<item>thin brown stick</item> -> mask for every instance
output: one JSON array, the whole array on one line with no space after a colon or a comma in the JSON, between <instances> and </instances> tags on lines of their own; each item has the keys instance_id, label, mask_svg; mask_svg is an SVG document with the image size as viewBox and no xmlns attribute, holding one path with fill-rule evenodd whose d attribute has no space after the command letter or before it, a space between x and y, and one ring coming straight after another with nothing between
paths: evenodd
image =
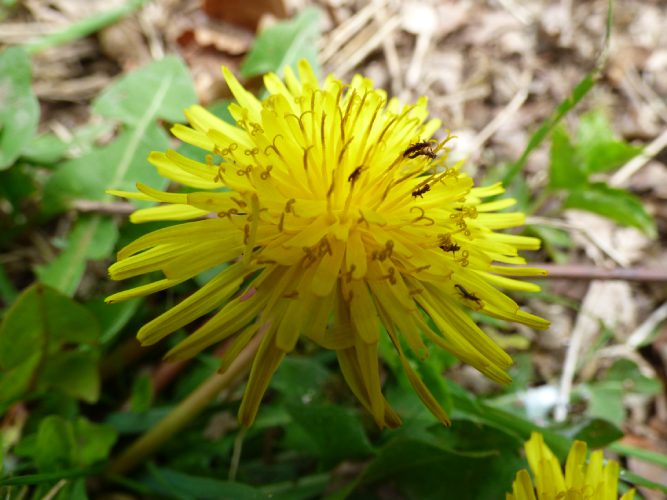
<instances>
[{"instance_id":1,"label":"thin brown stick","mask_svg":"<svg viewBox=\"0 0 667 500\"><path fill-rule=\"evenodd\" d=\"M616 280L646 282L658 283L667 282L667 269L647 268L618 268L606 269L583 264L554 265L550 264L541 264L535 263L530 267L538 267L547 271L549 279L580 280Z\"/></svg>"},{"instance_id":2,"label":"thin brown stick","mask_svg":"<svg viewBox=\"0 0 667 500\"><path fill-rule=\"evenodd\" d=\"M137 208L130 203L124 202L101 202L86 200L76 200L73 205L74 209L80 212L90 212L108 214L113 214L128 215L135 211Z\"/></svg>"}]
</instances>

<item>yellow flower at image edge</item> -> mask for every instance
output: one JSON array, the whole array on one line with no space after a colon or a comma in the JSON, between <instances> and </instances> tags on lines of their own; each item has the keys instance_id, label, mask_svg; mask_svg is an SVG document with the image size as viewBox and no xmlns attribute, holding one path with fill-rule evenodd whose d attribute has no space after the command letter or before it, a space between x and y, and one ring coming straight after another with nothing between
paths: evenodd
<instances>
[{"instance_id":1,"label":"yellow flower at image edge","mask_svg":"<svg viewBox=\"0 0 667 500\"><path fill-rule=\"evenodd\" d=\"M406 348L423 360L429 352L425 341L447 350L495 381L507 384L511 358L476 326L464 309L543 329L549 322L525 312L499 289L537 291L539 287L513 278L546 274L540 269L511 266L525 263L517 251L538 249L539 239L493 232L523 224L522 213L495 213L514 204L514 200L502 199L484 203L483 199L504 192L500 184L475 189L472 179L454 166L445 166L448 138L441 142L431 139L441 122L427 119L426 98L406 107L357 74L348 86L330 75L321 86L307 62L300 61L297 76L287 68L284 81L272 73L263 78L269 96L261 101L245 90L227 68L222 72L237 102L228 107L237 125L228 124L197 105L184 111L191 126L175 125L171 132L181 140L209 152L205 162L197 162L174 151L151 153L149 160L163 176L195 190L187 194L165 193L137 183L139 193L109 191L120 196L164 203L132 214L132 222L173 220L190 222L154 231L123 247L109 270L111 278L118 280L156 271L162 274L158 281L109 296L108 302L130 299L169 288L216 266L227 265L213 279L179 304L142 327L137 336L143 344L153 344L187 324L217 309L213 316L166 355L172 359L185 359L228 337L234 337L222 360L223 371L254 336L262 335L239 412L241 423L251 425L275 369L303 335L324 348L335 350L343 376L352 391L380 426L398 427L401 420L382 395L378 356L380 336L387 333L417 394L439 420L448 424L448 417L407 360Z\"/></svg>"},{"instance_id":2,"label":"yellow flower at image edge","mask_svg":"<svg viewBox=\"0 0 667 500\"><path fill-rule=\"evenodd\" d=\"M513 486L513 492L506 495L506 500L618 500L618 490L619 464L611 459L603 464L603 454L601 449L592 453L586 464L587 444L581 441L575 441L568 455L564 476L558 460L545 443L541 434L534 432L525 447L528 462L535 479L534 485L527 470L523 469L517 473ZM620 500L633 500L635 490L630 490L622 496Z\"/></svg>"}]
</instances>

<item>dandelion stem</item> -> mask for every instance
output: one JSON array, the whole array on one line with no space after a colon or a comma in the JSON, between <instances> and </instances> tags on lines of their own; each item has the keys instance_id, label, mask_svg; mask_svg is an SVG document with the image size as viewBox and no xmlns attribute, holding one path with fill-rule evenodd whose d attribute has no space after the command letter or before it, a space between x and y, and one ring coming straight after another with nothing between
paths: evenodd
<instances>
[{"instance_id":1,"label":"dandelion stem","mask_svg":"<svg viewBox=\"0 0 667 500\"><path fill-rule=\"evenodd\" d=\"M108 472L114 474L122 474L130 471L155 452L161 446L190 422L194 418L199 415L220 392L234 384L248 369L255 355L261 340L261 335L257 335L239 354L224 373L215 373L204 382L161 421L154 427L140 437L120 454L109 466Z\"/></svg>"}]
</instances>

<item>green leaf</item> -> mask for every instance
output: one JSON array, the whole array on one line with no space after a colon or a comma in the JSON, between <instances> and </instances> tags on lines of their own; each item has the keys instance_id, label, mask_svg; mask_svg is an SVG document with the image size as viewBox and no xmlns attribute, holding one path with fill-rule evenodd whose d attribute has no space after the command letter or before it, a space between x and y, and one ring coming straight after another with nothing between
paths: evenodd
<instances>
[{"instance_id":1,"label":"green leaf","mask_svg":"<svg viewBox=\"0 0 667 500\"><path fill-rule=\"evenodd\" d=\"M6 272L4 264L0 263L0 298L4 303L6 305L11 305L18 296L18 292L12 281Z\"/></svg>"},{"instance_id":2,"label":"green leaf","mask_svg":"<svg viewBox=\"0 0 667 500\"><path fill-rule=\"evenodd\" d=\"M111 449L117 438L115 431L107 425L93 423L82 417L77 418L75 422L70 421L59 415L47 415L40 423L36 436L29 436L24 442L23 446L17 449L17 453L23 456L31 456L35 461L39 472L62 471L67 468L79 466L87 466L107 458ZM77 470L73 470L71 477L78 477Z\"/></svg>"},{"instance_id":3,"label":"green leaf","mask_svg":"<svg viewBox=\"0 0 667 500\"><path fill-rule=\"evenodd\" d=\"M50 133L46 133L33 138L29 144L26 144L21 152L21 157L34 163L41 164L52 164L62 159L68 150L70 145L55 135Z\"/></svg>"},{"instance_id":4,"label":"green leaf","mask_svg":"<svg viewBox=\"0 0 667 500\"><path fill-rule=\"evenodd\" d=\"M667 454L657 452L634 446L621 442L614 442L608 448L614 452L623 455L636 458L643 461L661 466L663 468L667 469Z\"/></svg>"},{"instance_id":5,"label":"green leaf","mask_svg":"<svg viewBox=\"0 0 667 500\"><path fill-rule=\"evenodd\" d=\"M99 327L95 319L88 310L74 301L47 286L36 284L23 291L6 315L0 327L0 368L9 369L18 366L37 351L48 352L56 350L64 343L79 343L92 344L99 339Z\"/></svg>"},{"instance_id":6,"label":"green leaf","mask_svg":"<svg viewBox=\"0 0 667 500\"><path fill-rule=\"evenodd\" d=\"M586 415L592 418L604 419L618 427L622 426L625 419L625 409L623 403L623 388L620 384L614 383L599 383L588 386L588 405L586 411Z\"/></svg>"},{"instance_id":7,"label":"green leaf","mask_svg":"<svg viewBox=\"0 0 667 500\"><path fill-rule=\"evenodd\" d=\"M134 381L132 388L130 400L130 410L134 413L142 413L146 411L151 407L153 399L153 388L151 378L147 375L141 373Z\"/></svg>"},{"instance_id":8,"label":"green leaf","mask_svg":"<svg viewBox=\"0 0 667 500\"><path fill-rule=\"evenodd\" d=\"M83 468L62 469L55 472L25 475L12 477L0 478L0 486L23 485L33 485L45 483L54 483L62 479L67 479L84 477L98 474L103 471L98 467Z\"/></svg>"},{"instance_id":9,"label":"green leaf","mask_svg":"<svg viewBox=\"0 0 667 500\"><path fill-rule=\"evenodd\" d=\"M69 296L74 295L84 274L87 260L94 260L108 257L111 253L118 236L118 228L110 218L97 215L79 217L68 237L65 248L54 260L47 264L36 268L36 273L41 282L50 286Z\"/></svg>"},{"instance_id":10,"label":"green leaf","mask_svg":"<svg viewBox=\"0 0 667 500\"><path fill-rule=\"evenodd\" d=\"M619 479L623 481L628 482L636 486L651 489L660 492L667 496L667 485L658 483L650 480L632 472L625 469L621 469Z\"/></svg>"},{"instance_id":11,"label":"green leaf","mask_svg":"<svg viewBox=\"0 0 667 500\"><path fill-rule=\"evenodd\" d=\"M472 398L471 394L452 382L448 382L449 388L456 414L460 415L502 430L507 433L515 434L524 440L528 440L532 432L539 432L543 434L545 441L555 455L562 459L567 455L572 443L570 439L550 429L541 427L526 419L502 409L493 406L480 400Z\"/></svg>"},{"instance_id":12,"label":"green leaf","mask_svg":"<svg viewBox=\"0 0 667 500\"><path fill-rule=\"evenodd\" d=\"M302 475L295 481L292 480L279 483L274 483L261 486L261 491L266 494L269 498L277 500L306 500L314 498L327 498L324 494L327 487L330 481L330 473L320 473L307 476Z\"/></svg>"},{"instance_id":13,"label":"green leaf","mask_svg":"<svg viewBox=\"0 0 667 500\"><path fill-rule=\"evenodd\" d=\"M115 119L141 130L145 129L158 117L170 122L178 122L184 119L183 109L197 102L197 97L188 69L179 57L172 56L167 57L136 70L123 77L103 92L93 103L93 111L103 116Z\"/></svg>"},{"instance_id":14,"label":"green leaf","mask_svg":"<svg viewBox=\"0 0 667 500\"><path fill-rule=\"evenodd\" d=\"M74 424L74 428L77 448L76 453L77 464L83 466L91 465L97 462L107 459L113 446L117 439L117 433L111 426L104 424L93 423L82 417L78 417Z\"/></svg>"},{"instance_id":15,"label":"green leaf","mask_svg":"<svg viewBox=\"0 0 667 500\"><path fill-rule=\"evenodd\" d=\"M207 499L216 500L257 500L270 498L265 494L248 485L206 477L190 475L170 469L149 465L150 476L147 481L154 492L168 498L194 499L203 500Z\"/></svg>"},{"instance_id":16,"label":"green leaf","mask_svg":"<svg viewBox=\"0 0 667 500\"><path fill-rule=\"evenodd\" d=\"M111 343L132 318L141 304L141 300L131 300L122 302L115 304L111 307L105 303L103 298L99 297L86 304L86 306L93 314L99 322L102 330L100 341L103 345Z\"/></svg>"},{"instance_id":17,"label":"green leaf","mask_svg":"<svg viewBox=\"0 0 667 500\"><path fill-rule=\"evenodd\" d=\"M259 34L256 39L251 50L241 67L241 74L247 78L271 72L282 74L286 66L295 67L297 62L301 59L307 59L317 74L319 66L317 62L317 41L320 31L320 13L318 9L312 7L304 9L293 19L276 23Z\"/></svg>"},{"instance_id":18,"label":"green leaf","mask_svg":"<svg viewBox=\"0 0 667 500\"><path fill-rule=\"evenodd\" d=\"M564 431L573 439L584 441L592 448L601 448L606 446L623 437L623 432L616 426L607 419L597 418L586 418L569 425Z\"/></svg>"},{"instance_id":19,"label":"green leaf","mask_svg":"<svg viewBox=\"0 0 667 500\"><path fill-rule=\"evenodd\" d=\"M655 395L660 394L662 390L662 386L659 380L645 376L641 372L638 365L633 361L626 359L620 359L612 365L606 374L605 381L616 381L622 385L624 391L644 394L649 395Z\"/></svg>"},{"instance_id":20,"label":"green leaf","mask_svg":"<svg viewBox=\"0 0 667 500\"><path fill-rule=\"evenodd\" d=\"M22 398L24 394L29 388L35 370L39 364L41 357L39 352L28 357L21 363L6 371L0 370L0 415L4 412L9 405Z\"/></svg>"},{"instance_id":21,"label":"green leaf","mask_svg":"<svg viewBox=\"0 0 667 500\"><path fill-rule=\"evenodd\" d=\"M596 213L621 224L638 228L651 237L655 237L656 231L655 220L647 213L640 200L636 197L624 190L612 188L603 183L595 183L570 192L564 202L564 208L574 208Z\"/></svg>"},{"instance_id":22,"label":"green leaf","mask_svg":"<svg viewBox=\"0 0 667 500\"><path fill-rule=\"evenodd\" d=\"M148 164L146 159L151 151L168 149L169 143L167 134L152 120L131 128L127 128L110 144L102 148L93 149L89 154L66 162L52 175L45 187L44 204L49 207L48 213L52 215L65 210L71 202L80 199L103 201L109 199L104 190L112 188L135 191L135 182L141 182L159 189L166 184L166 180L158 174L155 168Z\"/></svg>"},{"instance_id":23,"label":"green leaf","mask_svg":"<svg viewBox=\"0 0 667 500\"><path fill-rule=\"evenodd\" d=\"M74 464L74 458L76 447L76 441L73 427L71 423L58 415L49 415L42 420L38 429L36 441L32 456L36 463L39 471L46 472L57 470L69 467Z\"/></svg>"},{"instance_id":24,"label":"green leaf","mask_svg":"<svg viewBox=\"0 0 667 500\"><path fill-rule=\"evenodd\" d=\"M58 389L63 393L90 403L96 403L99 397L100 383L97 355L92 352L67 351L53 355L44 366L44 373L41 379L44 385L53 387Z\"/></svg>"},{"instance_id":25,"label":"green leaf","mask_svg":"<svg viewBox=\"0 0 667 500\"><path fill-rule=\"evenodd\" d=\"M551 188L558 189L568 189L580 186L585 185L587 176L584 170L584 164L575 147L571 142L568 134L564 127L558 126L552 131L552 140L550 152L550 174L549 183Z\"/></svg>"},{"instance_id":26,"label":"green leaf","mask_svg":"<svg viewBox=\"0 0 667 500\"><path fill-rule=\"evenodd\" d=\"M146 412L141 413L119 412L110 414L105 422L121 434L131 434L140 433L152 428L167 416L173 409L171 406L165 407L152 408Z\"/></svg>"},{"instance_id":27,"label":"green leaf","mask_svg":"<svg viewBox=\"0 0 667 500\"><path fill-rule=\"evenodd\" d=\"M504 175L502 181L505 186L509 186L517 175L523 168L532 151L536 149L569 111L572 110L595 85L599 77L600 73L599 68L595 68L584 77L575 87L569 96L564 99L557 107L554 111L540 126L531 136L527 145L522 153L521 157L515 162L511 166Z\"/></svg>"},{"instance_id":28,"label":"green leaf","mask_svg":"<svg viewBox=\"0 0 667 500\"><path fill-rule=\"evenodd\" d=\"M25 51L19 48L9 48L0 53L0 114L0 171L12 165L26 145L30 143L36 131L39 119L39 107L38 102L32 91L31 84L31 61Z\"/></svg>"},{"instance_id":29,"label":"green leaf","mask_svg":"<svg viewBox=\"0 0 667 500\"><path fill-rule=\"evenodd\" d=\"M327 381L330 375L328 370L320 363L316 359L307 357L292 357L284 359L271 381L271 386L277 390L286 398L291 401L310 401L317 399L325 382Z\"/></svg>"},{"instance_id":30,"label":"green leaf","mask_svg":"<svg viewBox=\"0 0 667 500\"><path fill-rule=\"evenodd\" d=\"M524 465L513 448L499 448L492 454L477 457L465 456L442 448L435 443L407 438L393 439L379 451L377 456L369 465L358 480L358 485L384 484L389 481L396 485L404 493L406 498L430 499L449 498L483 499L492 498L502 498L504 493L511 490L511 485L515 472Z\"/></svg>"},{"instance_id":31,"label":"green leaf","mask_svg":"<svg viewBox=\"0 0 667 500\"><path fill-rule=\"evenodd\" d=\"M602 112L594 111L585 114L581 118L577 132L577 149L584 161L584 167L587 174L612 170L622 165L640 153L642 148L634 146L616 138L608 120Z\"/></svg>"},{"instance_id":32,"label":"green leaf","mask_svg":"<svg viewBox=\"0 0 667 500\"><path fill-rule=\"evenodd\" d=\"M325 467L330 467L347 458L360 458L365 457L373 453L373 449L366 435L359 419L346 408L329 404L310 404L304 405L288 404L287 409L296 425L300 427L312 442Z\"/></svg>"}]
</instances>

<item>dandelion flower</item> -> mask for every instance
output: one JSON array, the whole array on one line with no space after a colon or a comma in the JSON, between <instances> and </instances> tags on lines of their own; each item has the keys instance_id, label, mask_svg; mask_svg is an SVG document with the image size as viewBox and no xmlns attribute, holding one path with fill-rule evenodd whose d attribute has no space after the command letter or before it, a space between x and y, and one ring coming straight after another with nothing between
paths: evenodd
<instances>
[{"instance_id":1,"label":"dandelion flower","mask_svg":"<svg viewBox=\"0 0 667 500\"><path fill-rule=\"evenodd\" d=\"M251 425L271 377L284 357L303 336L325 348L335 350L344 377L351 390L380 426L400 426L400 419L382 395L377 347L382 334L389 337L417 394L438 419L447 424L448 417L407 360L406 349L422 359L428 355L427 343L443 348L498 383L507 383L511 358L477 327L465 309L543 329L549 322L525 312L499 289L533 291L540 289L515 277L544 275L540 269L512 266L526 263L517 251L538 249L539 239L494 232L524 223L523 213L496 212L515 203L509 199L482 201L503 192L500 184L479 188L456 165L446 166L448 137L441 141L431 138L440 126L439 119L427 120L426 98L405 106L357 74L347 86L331 75L320 86L308 62L300 61L297 74L287 68L283 81L273 73L263 78L269 96L261 101L246 90L226 67L222 72L237 102L228 107L237 125L228 124L197 105L185 110L190 126L174 125L175 137L209 152L205 162L197 162L174 151L153 152L148 159L164 177L195 189L188 193L166 193L137 183L138 193L110 191L124 197L161 202L159 206L135 211L131 221L190 220L143 236L121 249L109 270L111 278L119 280L159 271L158 281L109 296L110 303L167 289L216 266L225 266L210 282L168 311L142 327L137 335L142 344L152 344L210 312L210 318L166 355L172 359L185 359L224 339L234 336L222 362L222 370L255 335L262 335L239 412L241 423Z\"/></svg>"},{"instance_id":2,"label":"dandelion flower","mask_svg":"<svg viewBox=\"0 0 667 500\"><path fill-rule=\"evenodd\" d=\"M602 450L591 453L588 463L586 463L587 446L585 442L575 441L570 450L566 464L564 477L558 460L545 443L541 434L533 433L525 445L528 462L535 479L533 483L527 470L523 469L517 473L513 486L513 492L506 495L506 500L618 500L619 463L611 460L604 464ZM622 496L620 500L633 500L635 490L630 490Z\"/></svg>"}]
</instances>

